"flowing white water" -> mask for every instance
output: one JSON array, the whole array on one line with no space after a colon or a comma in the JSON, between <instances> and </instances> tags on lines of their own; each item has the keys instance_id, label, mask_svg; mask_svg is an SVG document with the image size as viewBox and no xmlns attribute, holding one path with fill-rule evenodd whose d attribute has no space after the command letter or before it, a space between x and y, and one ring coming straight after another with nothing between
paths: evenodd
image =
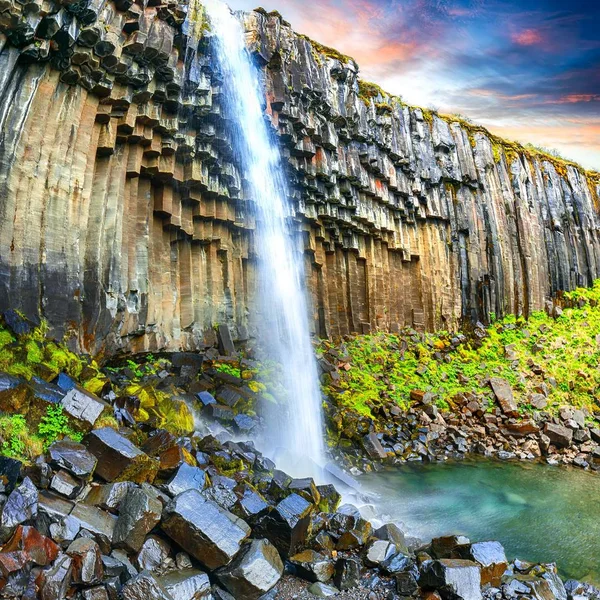
<instances>
[{"instance_id":1,"label":"flowing white water","mask_svg":"<svg viewBox=\"0 0 600 600\"><path fill-rule=\"evenodd\" d=\"M270 356L283 366L281 381L287 392L287 410L282 406L271 409L268 442L272 452L283 448L286 452L277 457L278 465L292 473L307 475L312 463L323 464L324 458L320 392L316 364L310 337L301 240L292 237L289 225L294 211L288 200L279 149L271 137L262 106L265 95L259 84L258 73L246 48L241 23L221 0L209 0L204 3L210 22L216 48L216 58L223 75L227 114L236 123L237 131L234 142L242 164L243 174L248 183L248 194L255 203L257 216L256 244L259 257L259 281L258 300L262 321L259 325L259 335Z\"/></svg>"}]
</instances>

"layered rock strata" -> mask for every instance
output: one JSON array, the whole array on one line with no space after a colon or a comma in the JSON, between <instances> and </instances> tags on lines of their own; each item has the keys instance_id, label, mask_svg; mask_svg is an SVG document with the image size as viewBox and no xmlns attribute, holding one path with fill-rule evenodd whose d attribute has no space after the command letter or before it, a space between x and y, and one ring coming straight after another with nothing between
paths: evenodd
<instances>
[{"instance_id":1,"label":"layered rock strata","mask_svg":"<svg viewBox=\"0 0 600 600\"><path fill-rule=\"evenodd\" d=\"M197 348L211 344L215 323L230 325L238 341L253 334L256 255L253 201L244 192L243 159L234 155L231 140L236 131L224 107L227 83L215 69L210 53L210 33L197 0L189 4L97 0L72 2L0 0L0 308L14 307L31 317L47 319L55 336L67 336L78 350L97 351ZM290 226L304 254L314 333L325 336L411 325L418 328L455 328L461 320L537 310L558 290L587 284L600 275L599 179L578 166L504 146L482 129L402 104L399 100L360 85L355 62L295 34L279 15L255 11L244 16L249 43L264 74L267 113L282 149L294 214Z\"/></svg>"}]
</instances>

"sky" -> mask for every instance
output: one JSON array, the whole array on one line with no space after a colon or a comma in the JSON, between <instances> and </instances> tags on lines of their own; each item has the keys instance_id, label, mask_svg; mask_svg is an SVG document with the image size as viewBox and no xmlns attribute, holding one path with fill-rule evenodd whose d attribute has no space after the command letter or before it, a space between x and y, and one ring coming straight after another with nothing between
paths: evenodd
<instances>
[{"instance_id":1,"label":"sky","mask_svg":"<svg viewBox=\"0 0 600 600\"><path fill-rule=\"evenodd\" d=\"M407 103L436 109L444 113L459 113L509 139L551 148L591 169L600 170L600 0L226 0L232 8L248 10L256 7L259 1L267 11L278 10L295 30L356 59L363 79L374 82L390 93L402 96Z\"/></svg>"}]
</instances>

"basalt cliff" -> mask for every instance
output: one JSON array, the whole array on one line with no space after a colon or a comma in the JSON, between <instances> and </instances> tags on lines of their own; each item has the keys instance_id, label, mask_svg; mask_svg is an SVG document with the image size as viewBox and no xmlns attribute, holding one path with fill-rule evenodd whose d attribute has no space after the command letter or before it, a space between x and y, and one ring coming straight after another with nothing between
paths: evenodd
<instances>
[{"instance_id":1,"label":"basalt cliff","mask_svg":"<svg viewBox=\"0 0 600 600\"><path fill-rule=\"evenodd\" d=\"M46 320L54 333L82 352L193 349L213 344L213 325L227 323L240 341L252 337L256 258L253 200L245 193L242 164L231 148L237 126L227 118L221 78L211 57L210 31L200 4L89 0L0 0L0 308L16 308L30 318ZM526 314L539 308L558 291L589 284L600 275L600 179L575 165L501 140L461 120L412 107L359 80L356 62L295 33L280 16L259 10L243 15L249 44L265 77L266 114L281 145L295 218L289 222L304 256L314 332L324 337L379 328L393 331L402 326L453 329L463 320L486 320L490 314Z\"/></svg>"}]
</instances>

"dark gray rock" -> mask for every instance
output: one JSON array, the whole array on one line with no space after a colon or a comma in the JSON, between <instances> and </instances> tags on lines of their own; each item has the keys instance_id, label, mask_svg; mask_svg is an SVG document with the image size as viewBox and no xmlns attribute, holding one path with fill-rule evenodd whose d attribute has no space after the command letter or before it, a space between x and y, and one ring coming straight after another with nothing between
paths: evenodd
<instances>
[{"instance_id":1,"label":"dark gray rock","mask_svg":"<svg viewBox=\"0 0 600 600\"><path fill-rule=\"evenodd\" d=\"M334 486L330 484L318 485L317 490L320 496L319 505L319 509L323 512L334 513L338 508L341 500L341 496Z\"/></svg>"},{"instance_id":2,"label":"dark gray rock","mask_svg":"<svg viewBox=\"0 0 600 600\"><path fill-rule=\"evenodd\" d=\"M188 568L171 572L158 578L160 584L174 600L199 600L202 598L206 598L211 586L208 575L200 570L191 568Z\"/></svg>"},{"instance_id":3,"label":"dark gray rock","mask_svg":"<svg viewBox=\"0 0 600 600\"><path fill-rule=\"evenodd\" d=\"M49 487L55 492L68 498L74 498L82 488L82 482L76 479L66 471L60 470L53 476Z\"/></svg>"},{"instance_id":4,"label":"dark gray rock","mask_svg":"<svg viewBox=\"0 0 600 600\"><path fill-rule=\"evenodd\" d=\"M262 539L260 540L253 540L242 549L229 565L217 570L215 574L222 585L237 598L243 598L249 600L255 600L267 592L277 584L283 572L283 564L276 548L268 540Z\"/></svg>"},{"instance_id":5,"label":"dark gray rock","mask_svg":"<svg viewBox=\"0 0 600 600\"><path fill-rule=\"evenodd\" d=\"M144 543L146 536L160 521L163 506L159 500L141 488L130 488L119 508L119 515L114 529L113 542L116 546L125 548L133 552L139 551Z\"/></svg>"},{"instance_id":6,"label":"dark gray rock","mask_svg":"<svg viewBox=\"0 0 600 600\"><path fill-rule=\"evenodd\" d=\"M34 519L37 515L39 494L37 489L27 476L19 486L15 487L2 507L0 518L0 537L2 542L6 541L10 536L18 525Z\"/></svg>"},{"instance_id":7,"label":"dark gray rock","mask_svg":"<svg viewBox=\"0 0 600 600\"><path fill-rule=\"evenodd\" d=\"M77 584L92 585L100 583L103 579L104 571L102 560L102 555L99 546L94 540L87 538L78 538L69 545L66 553L72 558L72 581Z\"/></svg>"},{"instance_id":8,"label":"dark gray rock","mask_svg":"<svg viewBox=\"0 0 600 600\"><path fill-rule=\"evenodd\" d=\"M419 586L425 590L437 590L444 600L482 600L480 568L475 562L459 559L441 559L423 562L419 579Z\"/></svg>"},{"instance_id":9,"label":"dark gray rock","mask_svg":"<svg viewBox=\"0 0 600 600\"><path fill-rule=\"evenodd\" d=\"M354 558L339 558L336 562L333 580L336 587L340 590L344 591L358 586L360 579L360 570L361 572L360 562Z\"/></svg>"},{"instance_id":10,"label":"dark gray rock","mask_svg":"<svg viewBox=\"0 0 600 600\"><path fill-rule=\"evenodd\" d=\"M396 546L392 543L386 540L375 540L368 545L365 551L364 558L366 564L373 567L379 567L394 555L397 554Z\"/></svg>"},{"instance_id":11,"label":"dark gray rock","mask_svg":"<svg viewBox=\"0 0 600 600\"><path fill-rule=\"evenodd\" d=\"M217 331L219 350L220 353L226 356L230 356L235 354L235 348L229 327L225 324L220 324Z\"/></svg>"},{"instance_id":12,"label":"dark gray rock","mask_svg":"<svg viewBox=\"0 0 600 600\"><path fill-rule=\"evenodd\" d=\"M297 550L306 540L313 505L297 494L291 494L280 502L266 515L259 519L256 529L256 534L264 537L270 541L278 550L285 557L295 554Z\"/></svg>"},{"instance_id":13,"label":"dark gray rock","mask_svg":"<svg viewBox=\"0 0 600 600\"><path fill-rule=\"evenodd\" d=\"M250 534L250 527L242 520L212 501L207 499L197 490L188 490L174 498L163 510L162 527L163 531L185 550L210 570L215 569L229 563L239 550L241 544Z\"/></svg>"},{"instance_id":14,"label":"dark gray rock","mask_svg":"<svg viewBox=\"0 0 600 600\"><path fill-rule=\"evenodd\" d=\"M481 585L491 584L495 586L499 585L502 576L508 567L508 563L504 549L500 543L496 541L474 543L470 546L466 554L465 558L472 560L481 566Z\"/></svg>"},{"instance_id":15,"label":"dark gray rock","mask_svg":"<svg viewBox=\"0 0 600 600\"><path fill-rule=\"evenodd\" d=\"M120 504L134 484L130 482L118 482L114 483L99 485L93 485L85 497L84 502L89 505L93 505L111 512L116 512Z\"/></svg>"},{"instance_id":16,"label":"dark gray rock","mask_svg":"<svg viewBox=\"0 0 600 600\"><path fill-rule=\"evenodd\" d=\"M0 456L0 494L10 494L13 490L21 474L22 462L16 459L4 456Z\"/></svg>"},{"instance_id":17,"label":"dark gray rock","mask_svg":"<svg viewBox=\"0 0 600 600\"><path fill-rule=\"evenodd\" d=\"M108 593L105 586L101 585L94 587L85 589L81 591L81 593L83 600L110 600Z\"/></svg>"},{"instance_id":18,"label":"dark gray rock","mask_svg":"<svg viewBox=\"0 0 600 600\"><path fill-rule=\"evenodd\" d=\"M183 463L172 477L164 486L164 490L174 497L181 493L190 489L203 490L207 482L206 472L199 468L191 466L187 463Z\"/></svg>"},{"instance_id":19,"label":"dark gray rock","mask_svg":"<svg viewBox=\"0 0 600 600\"><path fill-rule=\"evenodd\" d=\"M90 453L84 445L70 440L66 439L52 443L48 451L51 462L54 466L65 469L75 476L85 480L89 479L92 475L96 466L97 460L95 456Z\"/></svg>"},{"instance_id":20,"label":"dark gray rock","mask_svg":"<svg viewBox=\"0 0 600 600\"><path fill-rule=\"evenodd\" d=\"M339 590L335 587L321 582L317 582L308 587L308 592L311 594L319 598L325 598L335 596L339 594Z\"/></svg>"},{"instance_id":21,"label":"dark gray rock","mask_svg":"<svg viewBox=\"0 0 600 600\"><path fill-rule=\"evenodd\" d=\"M82 530L88 531L98 543L103 553L109 553L113 538L117 517L96 507L87 505L82 503L77 503L74 507L70 515Z\"/></svg>"},{"instance_id":22,"label":"dark gray rock","mask_svg":"<svg viewBox=\"0 0 600 600\"><path fill-rule=\"evenodd\" d=\"M40 590L40 600L60 600L64 599L71 584L72 570L72 562L70 557L66 555L60 555L52 566L46 569L42 572Z\"/></svg>"},{"instance_id":23,"label":"dark gray rock","mask_svg":"<svg viewBox=\"0 0 600 600\"><path fill-rule=\"evenodd\" d=\"M434 538L431 543L431 553L434 558L460 558L459 552L470 544L470 540L464 536L441 536L443 537Z\"/></svg>"},{"instance_id":24,"label":"dark gray rock","mask_svg":"<svg viewBox=\"0 0 600 600\"><path fill-rule=\"evenodd\" d=\"M294 566L294 571L298 576L311 582L327 582L332 578L334 571L334 565L332 561L325 556L313 550L309 549L301 552L290 557L289 562Z\"/></svg>"},{"instance_id":25,"label":"dark gray rock","mask_svg":"<svg viewBox=\"0 0 600 600\"><path fill-rule=\"evenodd\" d=\"M140 571L147 570L152 571L156 569L169 557L171 550L170 544L166 540L154 535L150 535L144 542L136 558L136 562L137 566Z\"/></svg>"},{"instance_id":26,"label":"dark gray rock","mask_svg":"<svg viewBox=\"0 0 600 600\"><path fill-rule=\"evenodd\" d=\"M516 417L519 415L518 406L514 398L511 386L510 386L509 382L504 379L497 377L492 377L489 382L498 403L503 413L510 417Z\"/></svg>"},{"instance_id":27,"label":"dark gray rock","mask_svg":"<svg viewBox=\"0 0 600 600\"><path fill-rule=\"evenodd\" d=\"M216 404L217 402L213 395L206 391L202 391L196 394L200 402L203 406L204 407L206 407L212 404Z\"/></svg>"},{"instance_id":28,"label":"dark gray rock","mask_svg":"<svg viewBox=\"0 0 600 600\"><path fill-rule=\"evenodd\" d=\"M404 534L396 524L392 523L386 523L373 532L373 536L378 539L382 540L386 540L394 544L397 550L406 554L408 554L408 550Z\"/></svg>"},{"instance_id":29,"label":"dark gray rock","mask_svg":"<svg viewBox=\"0 0 600 600\"><path fill-rule=\"evenodd\" d=\"M241 493L236 491L239 497L232 508L232 512L252 525L261 517L267 513L269 509L269 505L261 495L249 486L246 486Z\"/></svg>"},{"instance_id":30,"label":"dark gray rock","mask_svg":"<svg viewBox=\"0 0 600 600\"><path fill-rule=\"evenodd\" d=\"M93 426L96 421L105 409L110 409L110 405L81 387L77 385L65 393L61 401L64 411L76 419Z\"/></svg>"},{"instance_id":31,"label":"dark gray rock","mask_svg":"<svg viewBox=\"0 0 600 600\"><path fill-rule=\"evenodd\" d=\"M123 600L173 600L173 598L159 582L157 578L151 573L147 571L143 571L125 583L122 590L122 594Z\"/></svg>"},{"instance_id":32,"label":"dark gray rock","mask_svg":"<svg viewBox=\"0 0 600 600\"><path fill-rule=\"evenodd\" d=\"M158 463L139 449L129 440L111 428L105 427L91 432L85 437L84 442L90 453L97 458L96 474L106 481L110 482L120 479L133 481L139 483L143 481L152 481L158 468Z\"/></svg>"},{"instance_id":33,"label":"dark gray rock","mask_svg":"<svg viewBox=\"0 0 600 600\"><path fill-rule=\"evenodd\" d=\"M363 437L362 443L365 450L371 459L378 460L383 460L387 458L387 453L381 444L375 433L369 433Z\"/></svg>"}]
</instances>

